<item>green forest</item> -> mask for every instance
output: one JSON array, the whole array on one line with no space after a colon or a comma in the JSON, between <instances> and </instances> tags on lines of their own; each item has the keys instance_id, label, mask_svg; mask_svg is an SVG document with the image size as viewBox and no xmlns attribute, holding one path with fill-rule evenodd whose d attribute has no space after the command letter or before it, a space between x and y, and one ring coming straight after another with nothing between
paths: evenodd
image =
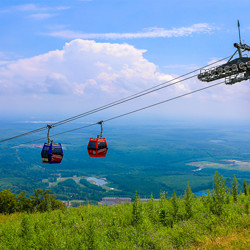
<instances>
[{"instance_id":1,"label":"green forest","mask_svg":"<svg viewBox=\"0 0 250 250\"><path fill-rule=\"evenodd\" d=\"M142 201L136 192L133 202L114 206L98 206L89 204L76 208L67 208L51 194L49 190L35 190L35 195L28 198L23 193L15 194L7 190L0 191L0 249L198 249L249 249L250 244L249 229L250 224L249 217L250 185L244 179L243 190L239 189L237 177L233 178L230 190L226 185L226 179L216 171L213 181L213 189L206 195L195 197L188 183L184 195L178 198L175 191L170 198L166 198L166 193L162 192L159 200L155 201L153 195L146 201Z\"/></svg>"},{"instance_id":2,"label":"green forest","mask_svg":"<svg viewBox=\"0 0 250 250\"><path fill-rule=\"evenodd\" d=\"M63 142L65 155L61 164L55 165L41 163L41 144L36 144L0 152L0 191L7 189L14 193L20 193L26 190L26 196L32 196L35 189L51 189L54 195L61 201L70 201L77 200L92 204L97 204L105 197L134 197L136 190L141 198L150 198L151 193L158 200L160 192L165 192L166 198L170 198L174 191L178 197L183 195L188 182L194 194L205 192L213 187L213 176L216 169L226 178L226 185L231 188L234 173L238 178L239 189L243 190L243 180L250 181L250 164L249 157L250 147L249 143L250 139L249 126L237 127L222 125L218 125L214 128L208 125L200 124L193 126L175 122L168 122L167 126L161 124L140 126L136 130L134 125L111 126L108 143L109 147L108 155L102 159L94 159L89 157L86 147L81 145L89 140L89 131L84 131L63 136L57 140ZM8 124L2 133L9 136L16 131L22 132L22 126L17 124ZM104 179L107 183L98 187L94 182L86 181L90 176L99 179ZM31 124L26 129L35 129ZM93 129L90 133L96 133ZM146 140L143 135L147 135Z\"/></svg>"}]
</instances>

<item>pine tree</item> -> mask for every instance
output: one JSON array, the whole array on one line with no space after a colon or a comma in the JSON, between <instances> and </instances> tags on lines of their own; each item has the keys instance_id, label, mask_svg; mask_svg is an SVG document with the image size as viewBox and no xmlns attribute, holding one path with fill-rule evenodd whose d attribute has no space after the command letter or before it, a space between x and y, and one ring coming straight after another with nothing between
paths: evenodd
<instances>
[{"instance_id":1,"label":"pine tree","mask_svg":"<svg viewBox=\"0 0 250 250\"><path fill-rule=\"evenodd\" d=\"M248 189L246 180L244 179L243 183L243 187L244 193L247 197L248 194Z\"/></svg>"},{"instance_id":2,"label":"pine tree","mask_svg":"<svg viewBox=\"0 0 250 250\"><path fill-rule=\"evenodd\" d=\"M224 206L226 203L228 195L227 193L227 189L225 185L225 183L226 179L216 171L214 177L214 183L212 193L211 191L212 198L210 201L210 209L213 213L217 215L221 215L223 213L224 207Z\"/></svg>"},{"instance_id":3,"label":"pine tree","mask_svg":"<svg viewBox=\"0 0 250 250\"><path fill-rule=\"evenodd\" d=\"M162 209L164 206L166 200L165 193L166 192L161 192L160 195L160 208Z\"/></svg>"},{"instance_id":4,"label":"pine tree","mask_svg":"<svg viewBox=\"0 0 250 250\"><path fill-rule=\"evenodd\" d=\"M165 225L165 221L166 213L165 207L164 209L166 199L165 196L165 192L161 192L160 195L160 200L159 215L159 219L162 224Z\"/></svg>"},{"instance_id":5,"label":"pine tree","mask_svg":"<svg viewBox=\"0 0 250 250\"><path fill-rule=\"evenodd\" d=\"M141 223L142 215L142 210L140 201L140 197L137 196L137 192L136 192L133 204L132 217L132 225L136 226L137 225Z\"/></svg>"},{"instance_id":6,"label":"pine tree","mask_svg":"<svg viewBox=\"0 0 250 250\"><path fill-rule=\"evenodd\" d=\"M185 202L185 206L186 216L188 219L192 217L193 213L192 209L194 194L193 194L191 189L189 185L189 184L188 182L187 188L185 192L184 198Z\"/></svg>"},{"instance_id":7,"label":"pine tree","mask_svg":"<svg viewBox=\"0 0 250 250\"><path fill-rule=\"evenodd\" d=\"M154 211L154 201L153 194L151 194L151 198L149 202L146 204L148 204L148 208L147 211L148 209L148 214L151 221L154 222L155 222Z\"/></svg>"},{"instance_id":8,"label":"pine tree","mask_svg":"<svg viewBox=\"0 0 250 250\"><path fill-rule=\"evenodd\" d=\"M177 219L177 215L179 208L178 204L178 200L175 191L172 196L171 203L172 203L173 211L173 216L175 220Z\"/></svg>"},{"instance_id":9,"label":"pine tree","mask_svg":"<svg viewBox=\"0 0 250 250\"><path fill-rule=\"evenodd\" d=\"M232 191L234 202L237 202L238 194L238 182L236 176L234 175L232 186Z\"/></svg>"}]
</instances>

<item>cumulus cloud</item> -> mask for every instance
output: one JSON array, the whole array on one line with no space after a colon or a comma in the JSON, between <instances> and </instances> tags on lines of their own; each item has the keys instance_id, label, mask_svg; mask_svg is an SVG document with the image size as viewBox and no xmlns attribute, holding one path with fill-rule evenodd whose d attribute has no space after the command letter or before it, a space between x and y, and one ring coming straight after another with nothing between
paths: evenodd
<instances>
[{"instance_id":1,"label":"cumulus cloud","mask_svg":"<svg viewBox=\"0 0 250 250\"><path fill-rule=\"evenodd\" d=\"M143 54L146 50L139 50L132 46L127 44L98 43L93 41L77 39L66 43L62 50L51 51L45 54L29 58L19 60L0 67L0 93L40 95L46 94L55 95L90 95L95 94L116 95L116 96L141 90L165 80L170 80L172 77L158 72L157 66L144 58Z\"/></svg>"},{"instance_id":2,"label":"cumulus cloud","mask_svg":"<svg viewBox=\"0 0 250 250\"><path fill-rule=\"evenodd\" d=\"M175 28L168 30L167 30L163 28L150 28L146 29L141 32L131 33L86 33L78 32L70 30L65 30L50 32L46 34L50 36L71 39L81 38L82 39L134 39L143 38L176 37L189 36L195 33L208 33L215 29L210 25L206 23L197 23L199 24L195 24L188 27Z\"/></svg>"},{"instance_id":3,"label":"cumulus cloud","mask_svg":"<svg viewBox=\"0 0 250 250\"><path fill-rule=\"evenodd\" d=\"M30 58L9 62L0 66L0 112L7 112L11 105L14 112L22 112L27 109L35 109L39 112L43 112L47 113L47 110L57 113L58 107L62 112L66 111L70 114L85 111L131 95L161 83L171 80L174 76L160 72L158 66L144 58L145 50L140 50L129 44L107 43L99 43L94 41L77 39L68 43L60 50L56 50ZM205 110L209 108L212 116L215 112L221 115L220 107L227 107L229 117L234 109L244 107L249 106L249 95L250 93L249 82L227 86L224 84L217 87L182 98L168 104L168 109L158 108L164 112L171 112L174 114L188 114L188 112L205 115L209 111ZM171 87L151 94L134 102L130 103L130 107L126 104L125 110L132 110L171 98L212 84L201 82L195 77ZM242 117L247 112L242 109Z\"/></svg>"},{"instance_id":4,"label":"cumulus cloud","mask_svg":"<svg viewBox=\"0 0 250 250\"><path fill-rule=\"evenodd\" d=\"M174 78L174 76L162 73L154 63L148 61L144 56L145 50L140 50L129 44L107 43L99 43L94 41L77 39L68 43L60 50L51 51L47 53L30 58L22 59L16 61L6 62L0 66L0 94L5 95L31 95L33 98L45 95L58 96L96 96L100 98L110 96L114 96L118 97L132 94L170 80ZM201 83L196 77L186 81L176 84L173 89L166 92L177 94L201 87L206 83ZM235 96L232 92L234 88L226 88L226 92ZM212 95L212 89L210 98L216 98L217 94ZM216 61L216 58L209 63ZM245 92L250 92L246 88Z\"/></svg>"}]
</instances>

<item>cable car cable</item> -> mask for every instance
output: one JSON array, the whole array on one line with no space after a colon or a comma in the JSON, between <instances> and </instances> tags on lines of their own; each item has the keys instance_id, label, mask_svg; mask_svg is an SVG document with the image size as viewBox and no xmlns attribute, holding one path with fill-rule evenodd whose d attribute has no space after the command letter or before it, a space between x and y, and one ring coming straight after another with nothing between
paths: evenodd
<instances>
[{"instance_id":1,"label":"cable car cable","mask_svg":"<svg viewBox=\"0 0 250 250\"><path fill-rule=\"evenodd\" d=\"M108 119L103 121L104 122L110 121L127 115L138 112L142 110L150 108L167 102L172 101L179 98L184 97L197 92L213 87L215 87L216 86L224 83L224 80L223 82L215 83L217 84L210 85L206 87L189 92L185 94L180 95L166 100L153 104L139 109L125 113L121 115L111 118Z\"/></svg>"},{"instance_id":2,"label":"cable car cable","mask_svg":"<svg viewBox=\"0 0 250 250\"><path fill-rule=\"evenodd\" d=\"M186 80L188 80L192 78L197 76L198 74L195 75L191 76L187 78L180 80L177 82L171 83L167 85L160 87L154 90L149 91L143 94L141 94L119 102L119 101L114 102L113 104L109 104L99 108L84 113L75 118L68 118L71 120L65 121L57 125L53 125L53 127L56 127L72 121L90 115L104 110L115 106L132 100L137 98L162 89L176 84Z\"/></svg>"},{"instance_id":3,"label":"cable car cable","mask_svg":"<svg viewBox=\"0 0 250 250\"><path fill-rule=\"evenodd\" d=\"M1 143L11 140L16 139L20 137L26 136L31 134L40 132L47 129L47 125L46 127L38 128L40 129L33 130L29 132L26 132L26 133L15 136L5 139L1 140L0 143Z\"/></svg>"},{"instance_id":4,"label":"cable car cable","mask_svg":"<svg viewBox=\"0 0 250 250\"><path fill-rule=\"evenodd\" d=\"M90 111L92 113L98 112L105 109L112 107L137 98L151 93L159 90L176 84L194 77L198 75L198 74L178 81L159 88L156 88L167 83L171 82L188 75L197 71L205 68L219 62L224 60L230 57L231 56L229 56L212 63L192 71L184 74L168 81L166 81L160 84L154 86L145 90L141 91L137 93L124 98L118 100L108 104L100 107L83 113L61 121L52 124L53 126L54 127L70 122L74 120L79 119L85 116L89 115Z\"/></svg>"},{"instance_id":5,"label":"cable car cable","mask_svg":"<svg viewBox=\"0 0 250 250\"><path fill-rule=\"evenodd\" d=\"M17 145L12 146L1 149L0 150L0 151L3 150L14 148L20 146L34 142L43 140L47 139L47 137L43 137L41 138L40 138L30 141L22 143L21 143ZM92 124L91 124L78 128L66 131L67 132L63 132L56 134L55 134L50 137L53 137L63 134L75 131L81 129L96 125L99 123L94 123Z\"/></svg>"},{"instance_id":6,"label":"cable car cable","mask_svg":"<svg viewBox=\"0 0 250 250\"><path fill-rule=\"evenodd\" d=\"M167 102L172 101L176 99L184 97L194 93L199 92L203 90L217 86L224 83L224 81L211 85L195 90L178 96L153 104L125 113L105 120L102 122L107 122L112 120L117 119L124 116L134 113L150 108ZM92 126L99 124L99 122L95 123L94 123L80 127L66 131L57 134L51 135L54 137L60 135L78 130ZM47 139L47 137L43 137L38 139L23 143L9 147L8 147L1 149L0 150L0 151L3 150L9 149L23 145L37 141L45 139Z\"/></svg>"},{"instance_id":7,"label":"cable car cable","mask_svg":"<svg viewBox=\"0 0 250 250\"><path fill-rule=\"evenodd\" d=\"M155 88L178 79L185 76L207 67L224 60L230 57L231 56L229 56L212 63L192 71L180 76L170 80L157 85L145 90L129 96L108 104L83 113L52 124L52 128L53 127L59 126L77 119L79 119L83 117L103 110L120 104L142 96L159 90L163 88L168 87L196 76L198 75L193 76L165 86L154 90L155 91L148 91ZM0 139L0 143L15 139L35 133L37 133L47 129L47 126L38 129L15 136L1 140Z\"/></svg>"}]
</instances>

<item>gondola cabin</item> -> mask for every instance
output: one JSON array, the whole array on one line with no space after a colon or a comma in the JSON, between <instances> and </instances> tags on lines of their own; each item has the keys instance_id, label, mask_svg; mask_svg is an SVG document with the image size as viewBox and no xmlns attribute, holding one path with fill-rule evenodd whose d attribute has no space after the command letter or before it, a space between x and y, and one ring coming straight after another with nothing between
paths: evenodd
<instances>
[{"instance_id":1,"label":"gondola cabin","mask_svg":"<svg viewBox=\"0 0 250 250\"><path fill-rule=\"evenodd\" d=\"M57 164L61 163L63 156L63 152L62 148L61 143L56 143L50 142L52 143L44 143L44 145L41 153L42 161L43 163L52 164Z\"/></svg>"},{"instance_id":2,"label":"gondola cabin","mask_svg":"<svg viewBox=\"0 0 250 250\"><path fill-rule=\"evenodd\" d=\"M89 156L90 157L96 157L94 158L102 157L106 157L107 151L108 151L108 147L107 143L106 138L90 138L87 148Z\"/></svg>"}]
</instances>

